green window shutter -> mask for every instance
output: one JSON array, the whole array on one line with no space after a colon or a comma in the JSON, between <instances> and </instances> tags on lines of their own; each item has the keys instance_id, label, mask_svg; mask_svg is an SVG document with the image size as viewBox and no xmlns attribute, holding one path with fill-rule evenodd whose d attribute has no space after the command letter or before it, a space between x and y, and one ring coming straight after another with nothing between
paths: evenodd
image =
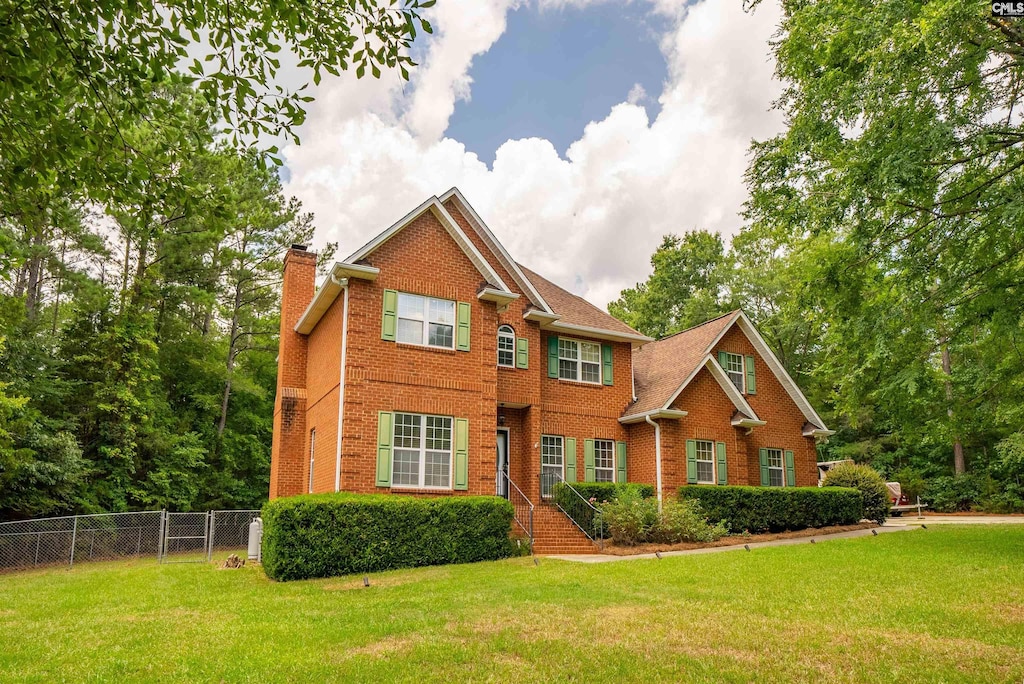
<instances>
[{"instance_id":1,"label":"green window shutter","mask_svg":"<svg viewBox=\"0 0 1024 684\"><path fill-rule=\"evenodd\" d=\"M616 442L617 460L617 464L616 483L627 483L627 443L622 441Z\"/></svg>"},{"instance_id":2,"label":"green window shutter","mask_svg":"<svg viewBox=\"0 0 1024 684\"><path fill-rule=\"evenodd\" d=\"M396 341L397 317L397 311L398 293L394 290L384 290L383 295L383 303L382 324L381 339L388 341Z\"/></svg>"},{"instance_id":3,"label":"green window shutter","mask_svg":"<svg viewBox=\"0 0 1024 684\"><path fill-rule=\"evenodd\" d=\"M585 482L595 482L595 445L593 439L587 439L585 442L584 457L585 455Z\"/></svg>"},{"instance_id":4,"label":"green window shutter","mask_svg":"<svg viewBox=\"0 0 1024 684\"><path fill-rule=\"evenodd\" d=\"M577 482L576 452L576 438L565 438L565 482Z\"/></svg>"},{"instance_id":5,"label":"green window shutter","mask_svg":"<svg viewBox=\"0 0 1024 684\"><path fill-rule=\"evenodd\" d=\"M456 349L460 351L470 351L470 329L471 307L469 303L463 302L457 302L457 332Z\"/></svg>"},{"instance_id":6,"label":"green window shutter","mask_svg":"<svg viewBox=\"0 0 1024 684\"><path fill-rule=\"evenodd\" d=\"M468 429L468 419L460 418L455 418L455 446L454 455L455 463L454 474L454 490L468 490L468 442L469 438Z\"/></svg>"},{"instance_id":7,"label":"green window shutter","mask_svg":"<svg viewBox=\"0 0 1024 684\"><path fill-rule=\"evenodd\" d=\"M558 340L557 336L550 336L548 339L548 378L558 378L559 371L558 344Z\"/></svg>"},{"instance_id":8,"label":"green window shutter","mask_svg":"<svg viewBox=\"0 0 1024 684\"><path fill-rule=\"evenodd\" d=\"M716 443L717 465L717 481L719 485L727 485L727 467L726 444L721 442Z\"/></svg>"},{"instance_id":9,"label":"green window shutter","mask_svg":"<svg viewBox=\"0 0 1024 684\"><path fill-rule=\"evenodd\" d=\"M601 344L602 353L603 371L602 370L603 384L609 386L613 386L613 347L609 344Z\"/></svg>"},{"instance_id":10,"label":"green window shutter","mask_svg":"<svg viewBox=\"0 0 1024 684\"><path fill-rule=\"evenodd\" d=\"M390 487L391 483L392 428L393 413L381 411L378 414L378 438L376 474L376 487Z\"/></svg>"},{"instance_id":11,"label":"green window shutter","mask_svg":"<svg viewBox=\"0 0 1024 684\"><path fill-rule=\"evenodd\" d=\"M761 482L761 486L769 486L770 481L768 463L768 453L766 448L761 448L759 451L760 466Z\"/></svg>"},{"instance_id":12,"label":"green window shutter","mask_svg":"<svg viewBox=\"0 0 1024 684\"><path fill-rule=\"evenodd\" d=\"M746 390L747 394L752 395L756 394L755 360L755 356L746 356L745 360L746 380Z\"/></svg>"},{"instance_id":13,"label":"green window shutter","mask_svg":"<svg viewBox=\"0 0 1024 684\"><path fill-rule=\"evenodd\" d=\"M795 479L795 474L794 451L786 450L784 454L785 458L786 482L787 486L792 487L796 486Z\"/></svg>"},{"instance_id":14,"label":"green window shutter","mask_svg":"<svg viewBox=\"0 0 1024 684\"><path fill-rule=\"evenodd\" d=\"M726 367L727 357L727 352L723 351L718 351L718 360L719 364L723 369Z\"/></svg>"},{"instance_id":15,"label":"green window shutter","mask_svg":"<svg viewBox=\"0 0 1024 684\"><path fill-rule=\"evenodd\" d=\"M697 484L696 444L696 440L687 440L686 443L687 465L687 484Z\"/></svg>"},{"instance_id":16,"label":"green window shutter","mask_svg":"<svg viewBox=\"0 0 1024 684\"><path fill-rule=\"evenodd\" d=\"M528 338L517 338L516 345L516 367L520 369L528 369L528 358L529 342Z\"/></svg>"}]
</instances>

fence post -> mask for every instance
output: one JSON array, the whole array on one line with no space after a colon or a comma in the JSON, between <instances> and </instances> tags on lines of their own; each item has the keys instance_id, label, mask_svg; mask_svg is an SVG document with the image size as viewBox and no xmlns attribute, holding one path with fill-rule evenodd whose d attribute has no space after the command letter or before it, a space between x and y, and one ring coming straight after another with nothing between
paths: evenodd
<instances>
[{"instance_id":1,"label":"fence post","mask_svg":"<svg viewBox=\"0 0 1024 684\"><path fill-rule=\"evenodd\" d=\"M157 559L159 563L163 563L166 519L166 509L160 510L160 518L158 528L157 551Z\"/></svg>"},{"instance_id":2,"label":"fence post","mask_svg":"<svg viewBox=\"0 0 1024 684\"><path fill-rule=\"evenodd\" d=\"M73 524L73 530L71 542L70 557L69 563L69 567L73 567L76 541L77 533L77 528L78 516L75 514Z\"/></svg>"},{"instance_id":3,"label":"fence post","mask_svg":"<svg viewBox=\"0 0 1024 684\"><path fill-rule=\"evenodd\" d=\"M206 542L207 548L207 562L210 562L212 558L215 518L214 511L207 511L207 518Z\"/></svg>"}]
</instances>

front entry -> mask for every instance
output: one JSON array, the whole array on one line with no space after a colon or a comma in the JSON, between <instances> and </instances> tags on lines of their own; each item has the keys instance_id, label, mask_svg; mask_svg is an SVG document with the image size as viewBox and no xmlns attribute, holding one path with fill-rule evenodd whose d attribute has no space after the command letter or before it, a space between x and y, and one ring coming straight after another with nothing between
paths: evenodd
<instances>
[{"instance_id":1,"label":"front entry","mask_svg":"<svg viewBox=\"0 0 1024 684\"><path fill-rule=\"evenodd\" d=\"M496 494L504 498L508 498L509 446L509 433L507 429L498 429L496 435L497 447L496 470Z\"/></svg>"}]
</instances>

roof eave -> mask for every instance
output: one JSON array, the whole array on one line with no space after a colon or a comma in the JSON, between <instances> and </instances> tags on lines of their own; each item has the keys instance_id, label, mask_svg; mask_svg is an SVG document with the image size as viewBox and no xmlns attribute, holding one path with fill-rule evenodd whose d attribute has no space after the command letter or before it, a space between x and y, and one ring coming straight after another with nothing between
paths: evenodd
<instances>
[{"instance_id":1,"label":"roof eave","mask_svg":"<svg viewBox=\"0 0 1024 684\"><path fill-rule=\"evenodd\" d=\"M688 415L687 411L660 408L621 417L617 420L622 424L630 424L642 422L646 422L647 417L654 419L667 419L678 420Z\"/></svg>"},{"instance_id":2,"label":"roof eave","mask_svg":"<svg viewBox=\"0 0 1024 684\"><path fill-rule=\"evenodd\" d=\"M375 281L381 270L367 265L342 262L336 262L327 279L317 291L313 299L294 327L295 332L308 335L333 303L344 286L343 280L352 279L357 279L370 282Z\"/></svg>"},{"instance_id":3,"label":"roof eave","mask_svg":"<svg viewBox=\"0 0 1024 684\"><path fill-rule=\"evenodd\" d=\"M833 435L837 432L835 430L823 429L815 429L813 430L809 430L802 433L804 437L828 437Z\"/></svg>"},{"instance_id":4,"label":"roof eave","mask_svg":"<svg viewBox=\"0 0 1024 684\"><path fill-rule=\"evenodd\" d=\"M538 322L542 330L588 337L596 339L619 342L629 342L635 346L644 344L654 339L637 333L629 333L563 322L558 314L550 314L532 309L523 315L525 320Z\"/></svg>"},{"instance_id":5,"label":"roof eave","mask_svg":"<svg viewBox=\"0 0 1024 684\"><path fill-rule=\"evenodd\" d=\"M519 298L519 294L493 288L485 287L478 293L477 298L482 301L487 301L496 303L499 307L506 307L513 301Z\"/></svg>"}]
</instances>

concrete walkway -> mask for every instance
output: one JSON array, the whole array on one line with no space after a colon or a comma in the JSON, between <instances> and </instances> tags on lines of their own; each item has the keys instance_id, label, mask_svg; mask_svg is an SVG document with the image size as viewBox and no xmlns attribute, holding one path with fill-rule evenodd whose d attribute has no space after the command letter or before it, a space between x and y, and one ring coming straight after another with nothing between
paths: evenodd
<instances>
[{"instance_id":1,"label":"concrete walkway","mask_svg":"<svg viewBox=\"0 0 1024 684\"><path fill-rule=\"evenodd\" d=\"M812 540L816 543L836 539L843 539L870 536L875 531L879 534L915 530L917 525L912 526L902 525L887 526L883 527L820 535L812 537L804 537L734 545L662 552L661 557L705 554L741 550L749 547L750 550L767 547L809 544ZM657 555L653 553L621 556L599 554L559 555L545 556L554 559L586 563L599 563L623 561L642 559L656 559ZM926 518L923 522L927 524L931 521Z\"/></svg>"},{"instance_id":2,"label":"concrete walkway","mask_svg":"<svg viewBox=\"0 0 1024 684\"><path fill-rule=\"evenodd\" d=\"M889 518L885 524L886 527L904 527L937 524L1024 524L1024 515L950 515L932 514L919 517L915 514L906 515Z\"/></svg>"}]
</instances>

